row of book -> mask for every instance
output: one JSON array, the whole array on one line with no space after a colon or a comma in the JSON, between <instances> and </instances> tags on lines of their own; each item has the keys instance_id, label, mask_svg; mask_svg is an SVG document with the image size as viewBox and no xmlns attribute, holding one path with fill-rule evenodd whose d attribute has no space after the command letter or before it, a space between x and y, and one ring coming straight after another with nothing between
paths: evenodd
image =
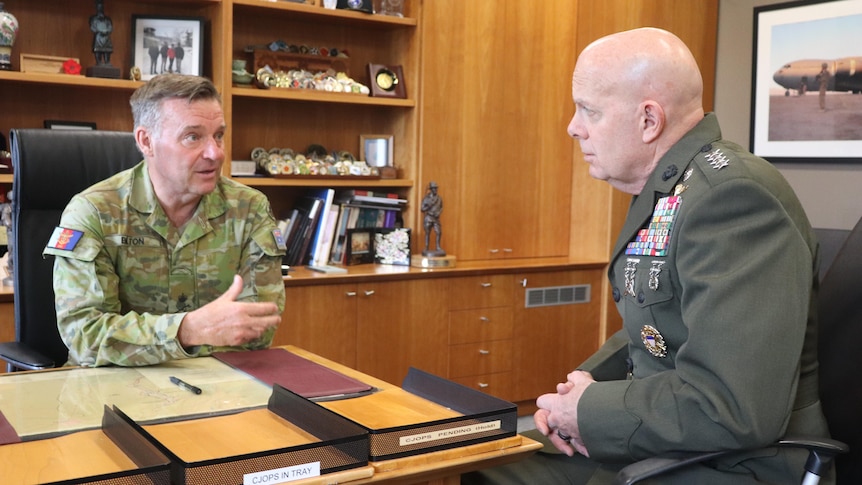
<instances>
[{"instance_id":1,"label":"row of book","mask_svg":"<svg viewBox=\"0 0 862 485\"><path fill-rule=\"evenodd\" d=\"M290 266L344 264L346 256L345 245L348 230L358 228L394 228L403 226L402 210L408 201L393 193L382 193L360 190L337 191L328 188L313 190L299 198L285 219L278 222L285 240L287 251L282 263Z\"/></svg>"}]
</instances>

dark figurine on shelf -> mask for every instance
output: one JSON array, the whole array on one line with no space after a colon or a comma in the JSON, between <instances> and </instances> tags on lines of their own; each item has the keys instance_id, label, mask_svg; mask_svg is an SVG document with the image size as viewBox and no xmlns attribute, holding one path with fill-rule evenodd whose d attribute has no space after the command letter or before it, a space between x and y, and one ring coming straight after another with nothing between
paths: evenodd
<instances>
[{"instance_id":1,"label":"dark figurine on shelf","mask_svg":"<svg viewBox=\"0 0 862 485\"><path fill-rule=\"evenodd\" d=\"M90 17L90 26L91 30L94 34L93 47L93 52L98 65L110 65L110 59L113 49L111 37L113 29L112 19L104 14L104 5L103 0L96 0L96 6L97 14Z\"/></svg>"},{"instance_id":2,"label":"dark figurine on shelf","mask_svg":"<svg viewBox=\"0 0 862 485\"><path fill-rule=\"evenodd\" d=\"M96 14L90 17L89 22L90 28L94 35L93 42L93 51L96 62L96 66L88 68L87 72L87 76L91 77L116 78L120 78L120 70L111 65L110 58L113 51L113 47L111 36L113 29L112 19L104 14L104 0L96 0Z\"/></svg>"},{"instance_id":3,"label":"dark figurine on shelf","mask_svg":"<svg viewBox=\"0 0 862 485\"><path fill-rule=\"evenodd\" d=\"M446 252L441 248L441 239L442 233L441 224L439 219L443 209L443 203L442 199L438 194L438 186L436 182L432 181L428 185L426 193L422 201L421 210L424 215L425 243L425 248L422 252L423 256L434 257L439 257L446 256ZM436 233L436 243L434 251L430 249L430 237L432 230Z\"/></svg>"}]
</instances>

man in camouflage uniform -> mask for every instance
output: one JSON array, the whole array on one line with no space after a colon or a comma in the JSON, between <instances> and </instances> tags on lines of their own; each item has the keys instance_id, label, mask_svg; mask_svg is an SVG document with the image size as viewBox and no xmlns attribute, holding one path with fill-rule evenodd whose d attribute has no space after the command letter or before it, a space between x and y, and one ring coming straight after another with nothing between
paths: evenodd
<instances>
[{"instance_id":1,"label":"man in camouflage uniform","mask_svg":"<svg viewBox=\"0 0 862 485\"><path fill-rule=\"evenodd\" d=\"M93 186L71 199L44 253L55 256L54 283L59 331L70 351L68 365L148 365L174 359L208 355L217 350L265 348L270 344L284 307L284 289L280 265L285 246L264 194L220 176L224 155L223 140L226 128L220 96L210 81L196 76L164 75L153 78L131 95L135 139L145 161Z\"/></svg>"}]
</instances>

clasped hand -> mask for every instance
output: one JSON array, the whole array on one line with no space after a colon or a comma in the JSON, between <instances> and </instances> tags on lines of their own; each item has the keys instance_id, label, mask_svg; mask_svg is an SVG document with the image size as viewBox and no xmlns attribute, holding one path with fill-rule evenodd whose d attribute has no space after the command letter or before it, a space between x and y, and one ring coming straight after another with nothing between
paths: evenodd
<instances>
[{"instance_id":1,"label":"clasped hand","mask_svg":"<svg viewBox=\"0 0 862 485\"><path fill-rule=\"evenodd\" d=\"M537 399L537 405L540 409L533 415L537 430L549 438L556 448L572 457L576 452L588 457L588 452L579 433L577 409L579 401L585 390L589 385L595 382L590 373L576 370L567 375L567 382L557 384L557 393L544 394Z\"/></svg>"},{"instance_id":2,"label":"clasped hand","mask_svg":"<svg viewBox=\"0 0 862 485\"><path fill-rule=\"evenodd\" d=\"M236 300L242 291L243 281L239 275L235 275L231 287L217 299L187 314L180 325L178 336L181 345L187 347L206 344L216 346L238 346L260 338L271 327L277 326L281 320L277 304L270 302L240 302Z\"/></svg>"}]
</instances>

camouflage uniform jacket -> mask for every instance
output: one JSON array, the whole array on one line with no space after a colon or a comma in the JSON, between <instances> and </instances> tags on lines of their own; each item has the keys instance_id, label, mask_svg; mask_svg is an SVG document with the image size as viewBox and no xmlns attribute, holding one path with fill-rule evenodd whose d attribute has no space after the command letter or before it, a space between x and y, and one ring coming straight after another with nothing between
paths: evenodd
<instances>
[{"instance_id":1,"label":"camouflage uniform jacket","mask_svg":"<svg viewBox=\"0 0 862 485\"><path fill-rule=\"evenodd\" d=\"M96 366L113 364L126 366L147 365L175 359L207 355L222 348L207 346L183 348L177 338L179 327L186 313L215 300L230 287L234 274L242 275L244 286L239 301L273 301L283 312L285 295L280 265L283 245L267 200L260 192L224 178L219 181L215 190L204 197L181 234L172 226L157 199L143 162L77 194L66 207L57 230L80 239L61 250L51 241L43 254L54 256L54 289L59 331L70 351L68 365ZM265 348L272 342L273 329L242 348Z\"/></svg>"}]
</instances>

